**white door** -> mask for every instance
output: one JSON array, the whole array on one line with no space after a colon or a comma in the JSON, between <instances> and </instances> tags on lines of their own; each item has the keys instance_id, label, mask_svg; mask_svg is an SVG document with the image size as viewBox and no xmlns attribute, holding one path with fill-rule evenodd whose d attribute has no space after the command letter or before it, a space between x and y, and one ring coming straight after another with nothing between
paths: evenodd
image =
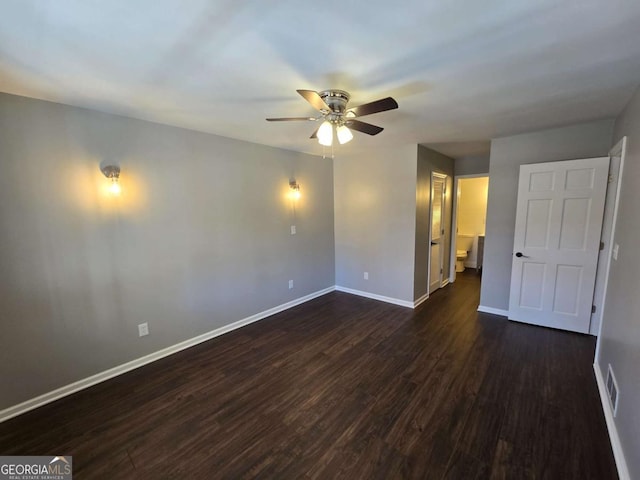
<instances>
[{"instance_id":1,"label":"white door","mask_svg":"<svg viewBox=\"0 0 640 480\"><path fill-rule=\"evenodd\" d=\"M446 176L441 176L433 173L432 177L431 214L430 264L429 273L429 294L443 286L442 285L444 234L443 220L444 216L444 204L445 182Z\"/></svg>"},{"instance_id":2,"label":"white door","mask_svg":"<svg viewBox=\"0 0 640 480\"><path fill-rule=\"evenodd\" d=\"M509 308L509 319L549 327L586 333L589 329L608 176L609 157L523 165L520 169Z\"/></svg>"}]
</instances>

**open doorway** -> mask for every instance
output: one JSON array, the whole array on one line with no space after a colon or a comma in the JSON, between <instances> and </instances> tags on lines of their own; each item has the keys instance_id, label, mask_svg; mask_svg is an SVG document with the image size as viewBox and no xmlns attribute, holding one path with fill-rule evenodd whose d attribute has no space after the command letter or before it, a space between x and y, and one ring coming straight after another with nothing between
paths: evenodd
<instances>
[{"instance_id":1,"label":"open doorway","mask_svg":"<svg viewBox=\"0 0 640 480\"><path fill-rule=\"evenodd\" d=\"M454 204L454 225L450 263L450 282L455 281L456 275L468 270L473 270L477 272L481 272L484 254L484 243L489 177L485 175L456 176L454 189L456 193Z\"/></svg>"}]
</instances>

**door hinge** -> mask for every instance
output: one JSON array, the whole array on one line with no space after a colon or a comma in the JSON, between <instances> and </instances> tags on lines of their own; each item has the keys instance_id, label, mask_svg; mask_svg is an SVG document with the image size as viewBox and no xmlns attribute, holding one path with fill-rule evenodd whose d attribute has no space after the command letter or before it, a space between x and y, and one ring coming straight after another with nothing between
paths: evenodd
<instances>
[{"instance_id":1,"label":"door hinge","mask_svg":"<svg viewBox=\"0 0 640 480\"><path fill-rule=\"evenodd\" d=\"M604 250L605 245L604 242L600 242L600 251Z\"/></svg>"},{"instance_id":2,"label":"door hinge","mask_svg":"<svg viewBox=\"0 0 640 480\"><path fill-rule=\"evenodd\" d=\"M596 306L594 305L592 305L591 313L593 314L596 313Z\"/></svg>"},{"instance_id":3,"label":"door hinge","mask_svg":"<svg viewBox=\"0 0 640 480\"><path fill-rule=\"evenodd\" d=\"M615 180L613 175L611 173L608 177L608 183L610 184L614 183Z\"/></svg>"},{"instance_id":4,"label":"door hinge","mask_svg":"<svg viewBox=\"0 0 640 480\"><path fill-rule=\"evenodd\" d=\"M443 269L441 268L440 270L440 274L442 274L443 273Z\"/></svg>"}]
</instances>

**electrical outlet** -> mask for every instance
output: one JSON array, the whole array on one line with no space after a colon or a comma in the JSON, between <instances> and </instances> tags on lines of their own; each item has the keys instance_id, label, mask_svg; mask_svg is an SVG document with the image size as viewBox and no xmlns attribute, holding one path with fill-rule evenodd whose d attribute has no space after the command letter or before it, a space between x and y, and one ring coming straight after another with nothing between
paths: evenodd
<instances>
[{"instance_id":1,"label":"electrical outlet","mask_svg":"<svg viewBox=\"0 0 640 480\"><path fill-rule=\"evenodd\" d=\"M294 284L293 281L294 280L289 280L289 289L293 289Z\"/></svg>"},{"instance_id":2,"label":"electrical outlet","mask_svg":"<svg viewBox=\"0 0 640 480\"><path fill-rule=\"evenodd\" d=\"M146 323L139 324L138 327L139 337L141 337L149 335L149 332L148 323L144 322Z\"/></svg>"},{"instance_id":3,"label":"electrical outlet","mask_svg":"<svg viewBox=\"0 0 640 480\"><path fill-rule=\"evenodd\" d=\"M619 247L619 245L617 244L615 244L613 250L613 259L616 260L618 259Z\"/></svg>"},{"instance_id":4,"label":"electrical outlet","mask_svg":"<svg viewBox=\"0 0 640 480\"><path fill-rule=\"evenodd\" d=\"M291 225L290 230L291 228L291 235L295 235L296 233L296 227L295 225Z\"/></svg>"},{"instance_id":5,"label":"electrical outlet","mask_svg":"<svg viewBox=\"0 0 640 480\"><path fill-rule=\"evenodd\" d=\"M364 272L363 276L365 280L368 280L369 278L369 274L368 272Z\"/></svg>"}]
</instances>

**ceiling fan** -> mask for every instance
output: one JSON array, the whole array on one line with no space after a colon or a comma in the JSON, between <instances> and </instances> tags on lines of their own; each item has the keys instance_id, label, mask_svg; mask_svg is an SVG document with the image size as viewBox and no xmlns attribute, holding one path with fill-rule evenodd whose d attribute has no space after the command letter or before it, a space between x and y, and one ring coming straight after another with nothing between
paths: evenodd
<instances>
[{"instance_id":1,"label":"ceiling fan","mask_svg":"<svg viewBox=\"0 0 640 480\"><path fill-rule=\"evenodd\" d=\"M310 138L317 138L320 145L329 146L333 145L334 130L340 145L349 142L353 137L351 130L354 130L371 135L378 135L384 128L357 120L355 118L398 108L398 104L393 98L389 97L347 109L350 96L348 92L341 90L328 90L320 92L309 90L296 90L299 94L321 113L316 117L300 117L266 118L267 121L323 121Z\"/></svg>"}]
</instances>

